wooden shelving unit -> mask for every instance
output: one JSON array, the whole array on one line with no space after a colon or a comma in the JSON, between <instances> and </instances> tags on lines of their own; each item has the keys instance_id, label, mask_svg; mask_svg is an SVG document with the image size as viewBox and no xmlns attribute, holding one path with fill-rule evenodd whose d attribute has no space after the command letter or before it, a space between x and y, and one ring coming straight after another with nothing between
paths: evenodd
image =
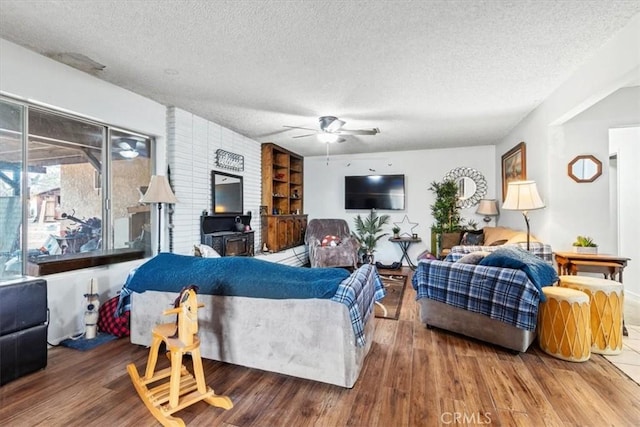
<instances>
[{"instance_id":1,"label":"wooden shelving unit","mask_svg":"<svg viewBox=\"0 0 640 427\"><path fill-rule=\"evenodd\" d=\"M262 204L266 209L266 214L262 214L262 239L269 249L275 252L292 247L304 244L304 234L306 230L306 216L303 212L303 200L304 196L303 185L303 179L304 175L303 166L304 161L303 157L283 148L271 143L264 143L262 147Z\"/></svg>"}]
</instances>

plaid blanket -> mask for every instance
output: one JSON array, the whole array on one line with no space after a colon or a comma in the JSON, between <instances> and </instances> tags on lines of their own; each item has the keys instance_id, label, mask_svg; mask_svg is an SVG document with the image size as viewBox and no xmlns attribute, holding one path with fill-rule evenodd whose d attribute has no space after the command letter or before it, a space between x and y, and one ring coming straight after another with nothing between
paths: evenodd
<instances>
[{"instance_id":1,"label":"plaid blanket","mask_svg":"<svg viewBox=\"0 0 640 427\"><path fill-rule=\"evenodd\" d=\"M366 342L364 334L364 325L373 311L374 306L373 301L377 301L383 298L386 294L382 281L374 265L367 264L360 267L346 279L341 282L336 293L330 300L345 304L349 308L349 312L352 325L356 338L356 342L358 346L364 346Z\"/></svg>"},{"instance_id":2,"label":"plaid blanket","mask_svg":"<svg viewBox=\"0 0 640 427\"><path fill-rule=\"evenodd\" d=\"M492 252L502 247L509 246L517 246L526 250L526 242L524 243L516 243L507 245L489 246L482 246L460 245L452 247L450 252L445 259L448 261L456 261L463 257L466 254L478 251ZM548 262L552 264L553 258L553 253L550 245L537 242L530 242L530 252Z\"/></svg>"},{"instance_id":3,"label":"plaid blanket","mask_svg":"<svg viewBox=\"0 0 640 427\"><path fill-rule=\"evenodd\" d=\"M536 325L538 306L540 299L540 293L524 272L520 270L496 267L492 267L432 260L421 260L413 276L412 283L417 292L417 299L427 298L470 311L486 315L493 319L501 321L526 330L534 330Z\"/></svg>"}]
</instances>

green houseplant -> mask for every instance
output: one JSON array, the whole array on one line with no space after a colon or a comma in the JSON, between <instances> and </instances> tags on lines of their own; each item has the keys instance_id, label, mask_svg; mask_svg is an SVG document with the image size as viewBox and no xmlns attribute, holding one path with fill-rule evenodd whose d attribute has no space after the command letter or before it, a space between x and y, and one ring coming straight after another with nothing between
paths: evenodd
<instances>
[{"instance_id":1,"label":"green houseplant","mask_svg":"<svg viewBox=\"0 0 640 427\"><path fill-rule=\"evenodd\" d=\"M382 237L387 235L389 233L382 233L383 226L388 223L390 218L389 215L384 215L378 216L376 212L373 210L369 212L368 216L364 218L359 214L354 218L355 230L354 236L360 243L360 255L366 257L366 262L373 263L373 253L378 242Z\"/></svg>"},{"instance_id":2,"label":"green houseplant","mask_svg":"<svg viewBox=\"0 0 640 427\"><path fill-rule=\"evenodd\" d=\"M459 243L462 231L470 229L476 229L477 223L470 221L466 221L460 216L459 195L459 188L457 182L453 180L445 180L441 182L433 181L428 189L435 194L436 198L435 202L430 206L433 217L435 221L431 228L432 232L432 252L439 254L442 248L449 248Z\"/></svg>"},{"instance_id":3,"label":"green houseplant","mask_svg":"<svg viewBox=\"0 0 640 427\"><path fill-rule=\"evenodd\" d=\"M394 239L395 238L399 238L399 232L401 231L400 227L396 226L395 225L392 229Z\"/></svg>"},{"instance_id":4,"label":"green houseplant","mask_svg":"<svg viewBox=\"0 0 640 427\"><path fill-rule=\"evenodd\" d=\"M572 245L574 249L574 252L579 253L593 254L597 254L597 249L598 245L595 243L591 237L578 235L576 239Z\"/></svg>"}]
</instances>

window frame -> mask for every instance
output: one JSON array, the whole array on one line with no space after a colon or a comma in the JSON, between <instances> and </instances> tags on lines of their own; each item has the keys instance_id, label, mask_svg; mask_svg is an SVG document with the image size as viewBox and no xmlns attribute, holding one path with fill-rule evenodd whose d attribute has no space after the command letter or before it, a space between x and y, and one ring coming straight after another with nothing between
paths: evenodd
<instances>
[{"instance_id":1,"label":"window frame","mask_svg":"<svg viewBox=\"0 0 640 427\"><path fill-rule=\"evenodd\" d=\"M21 107L22 115L21 156L22 160L20 201L22 208L20 243L21 263L21 275L39 276L128 261L146 257L144 249L126 248L114 249L113 234L114 220L111 207L112 201L112 131L138 136L149 140L149 167L150 178L155 168L155 136L127 129L92 119L77 113L72 113L50 106L45 106L0 94L0 101ZM29 249L28 233L30 192L28 168L29 162L29 115L31 111L38 111L63 117L103 128L102 135L101 172L100 170L101 181L102 249L97 251L85 252L72 254L47 256L30 262L28 255ZM0 277L0 283L5 281Z\"/></svg>"}]
</instances>

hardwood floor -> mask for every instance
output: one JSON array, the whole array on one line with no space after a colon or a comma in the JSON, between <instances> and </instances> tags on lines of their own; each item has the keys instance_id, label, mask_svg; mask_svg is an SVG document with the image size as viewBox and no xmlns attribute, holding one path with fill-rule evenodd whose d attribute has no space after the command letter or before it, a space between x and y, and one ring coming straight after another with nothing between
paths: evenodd
<instances>
[{"instance_id":1,"label":"hardwood floor","mask_svg":"<svg viewBox=\"0 0 640 427\"><path fill-rule=\"evenodd\" d=\"M409 283L406 288L399 320L377 319L373 345L359 379L352 390L204 359L205 379L218 393L230 396L236 406L227 411L200 403L177 413L188 425L227 426L395 426L476 425L509 426L640 426L640 387L600 355L592 355L591 360L583 363L564 362L542 353L535 344L524 354L514 355L502 349L438 330L429 330L420 324L415 292ZM135 392L125 366L132 362L143 372L149 350L128 343L127 339L119 339L87 352L58 347L50 349L47 368L0 387L0 426L159 426ZM160 358L159 365L169 366L165 358Z\"/></svg>"}]
</instances>

